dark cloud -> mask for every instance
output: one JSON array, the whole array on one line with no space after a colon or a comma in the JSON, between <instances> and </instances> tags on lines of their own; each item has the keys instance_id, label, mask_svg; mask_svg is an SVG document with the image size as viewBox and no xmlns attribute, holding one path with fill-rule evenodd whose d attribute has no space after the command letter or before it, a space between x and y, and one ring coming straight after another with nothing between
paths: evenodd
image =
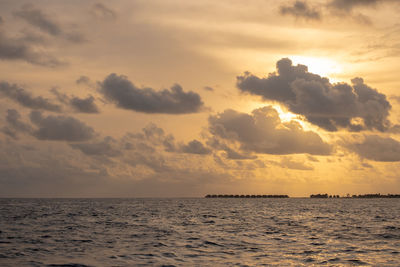
<instances>
[{"instance_id":1,"label":"dark cloud","mask_svg":"<svg viewBox=\"0 0 400 267\"><path fill-rule=\"evenodd\" d=\"M275 154L279 155L284 154L288 154L305 153L317 155L326 155L330 154L332 149L330 145L324 142L319 135L311 131L304 131L299 123L294 121L286 123L281 123L278 113L274 108L268 106L255 110L250 114L242 113L232 110L226 110L218 115L209 117L209 130L216 137L228 140L239 142L242 150L247 151L251 151L256 153Z\"/></svg>"},{"instance_id":2,"label":"dark cloud","mask_svg":"<svg viewBox=\"0 0 400 267\"><path fill-rule=\"evenodd\" d=\"M396 140L389 137L387 138L376 135L368 135L364 136L364 140L360 142L354 141L345 141L344 146L354 153L358 154L361 158L365 158L370 160L386 162L391 162L400 161L400 143Z\"/></svg>"},{"instance_id":3,"label":"dark cloud","mask_svg":"<svg viewBox=\"0 0 400 267\"><path fill-rule=\"evenodd\" d=\"M54 36L60 35L62 34L62 30L60 26L46 14L41 10L37 8L30 4L25 4L27 5L22 6L21 9L15 12L14 13L15 16L23 19L30 24L51 35L56 35Z\"/></svg>"},{"instance_id":4,"label":"dark cloud","mask_svg":"<svg viewBox=\"0 0 400 267\"><path fill-rule=\"evenodd\" d=\"M73 97L70 99L70 104L76 111L84 113L98 113L100 112L99 109L95 103L95 100L93 96L88 96L87 98L83 98Z\"/></svg>"},{"instance_id":5,"label":"dark cloud","mask_svg":"<svg viewBox=\"0 0 400 267\"><path fill-rule=\"evenodd\" d=\"M61 61L42 50L44 49L35 49L33 42L43 42L40 40L28 40L25 38L10 38L0 31L0 59L5 60L20 60L25 61L32 64L37 65L49 67L55 67L65 65L65 62Z\"/></svg>"},{"instance_id":6,"label":"dark cloud","mask_svg":"<svg viewBox=\"0 0 400 267\"><path fill-rule=\"evenodd\" d=\"M114 74L110 74L100 85L100 91L108 101L115 103L119 107L145 113L155 113L178 114L192 113L199 112L203 106L200 96L192 91L184 92L181 86L176 84L169 90L165 89L161 91L156 91L151 88L144 88L140 89L130 82L127 77Z\"/></svg>"},{"instance_id":7,"label":"dark cloud","mask_svg":"<svg viewBox=\"0 0 400 267\"><path fill-rule=\"evenodd\" d=\"M213 88L209 86L206 86L202 88L204 89L204 90L212 92L213 90L214 92L214 88Z\"/></svg>"},{"instance_id":8,"label":"dark cloud","mask_svg":"<svg viewBox=\"0 0 400 267\"><path fill-rule=\"evenodd\" d=\"M53 19L48 15L40 9L31 4L25 4L19 10L14 12L14 16L22 19L31 25L37 28L43 32L56 37L61 37L69 41L74 42L81 42L86 41L84 37L81 33L77 32L65 31L57 21Z\"/></svg>"},{"instance_id":9,"label":"dark cloud","mask_svg":"<svg viewBox=\"0 0 400 267\"><path fill-rule=\"evenodd\" d=\"M181 150L183 153L196 154L204 155L205 154L210 154L211 152L211 150L203 145L204 144L197 140L193 140L188 143L189 144L182 145Z\"/></svg>"},{"instance_id":10,"label":"dark cloud","mask_svg":"<svg viewBox=\"0 0 400 267\"><path fill-rule=\"evenodd\" d=\"M336 9L337 9L345 11L351 11L354 7L369 6L373 6L379 3L385 2L385 0L333 0L327 5ZM390 2L388 1L386 0L386 2Z\"/></svg>"},{"instance_id":11,"label":"dark cloud","mask_svg":"<svg viewBox=\"0 0 400 267\"><path fill-rule=\"evenodd\" d=\"M34 97L31 93L26 91L21 87L15 84L10 84L6 82L0 82L0 96L6 97L10 99L25 107L33 109L38 109L56 112L61 112L61 106L53 103L48 99L41 96Z\"/></svg>"},{"instance_id":12,"label":"dark cloud","mask_svg":"<svg viewBox=\"0 0 400 267\"><path fill-rule=\"evenodd\" d=\"M101 156L114 157L122 155L122 152L116 146L116 142L113 138L109 137L105 137L102 141L98 142L89 143L85 143L69 144L72 148L80 150L83 153L90 156Z\"/></svg>"},{"instance_id":13,"label":"dark cloud","mask_svg":"<svg viewBox=\"0 0 400 267\"><path fill-rule=\"evenodd\" d=\"M51 91L57 98L60 102L69 106L75 111L81 113L100 113L100 111L98 107L95 102L95 98L93 96L89 95L88 97L84 98L80 98L76 96L69 96L65 94L60 92L55 88L54 87Z\"/></svg>"},{"instance_id":14,"label":"dark cloud","mask_svg":"<svg viewBox=\"0 0 400 267\"><path fill-rule=\"evenodd\" d=\"M28 132L28 133L32 131L32 129L30 125L25 123L20 120L21 118L21 116L17 110L13 109L8 109L7 112L6 120L9 125L13 127L12 128L20 132Z\"/></svg>"},{"instance_id":15,"label":"dark cloud","mask_svg":"<svg viewBox=\"0 0 400 267\"><path fill-rule=\"evenodd\" d=\"M18 134L19 132L26 133L31 133L32 131L32 127L28 124L25 123L20 120L21 119L21 115L20 114L17 110L13 109L8 109L7 112L6 118L7 126L4 126L1 131L5 134L15 139L18 139Z\"/></svg>"},{"instance_id":16,"label":"dark cloud","mask_svg":"<svg viewBox=\"0 0 400 267\"><path fill-rule=\"evenodd\" d=\"M115 20L117 17L117 15L115 11L101 3L97 3L92 6L91 13L95 18L103 20Z\"/></svg>"},{"instance_id":17,"label":"dark cloud","mask_svg":"<svg viewBox=\"0 0 400 267\"><path fill-rule=\"evenodd\" d=\"M95 131L91 127L80 121L72 117L62 116L54 116L50 115L45 118L40 111L32 111L30 114L30 119L33 124L38 127L32 133L37 139L42 140L82 141L86 141L93 138L95 135Z\"/></svg>"},{"instance_id":18,"label":"dark cloud","mask_svg":"<svg viewBox=\"0 0 400 267\"><path fill-rule=\"evenodd\" d=\"M283 15L291 15L297 18L303 18L311 20L320 20L321 16L320 12L316 9L315 8L311 8L305 1L295 1L292 5L286 6L281 6L280 9L280 13Z\"/></svg>"},{"instance_id":19,"label":"dark cloud","mask_svg":"<svg viewBox=\"0 0 400 267\"><path fill-rule=\"evenodd\" d=\"M309 73L306 65L300 65L294 66L289 58L285 58L277 61L277 73L272 73L266 78L260 78L249 73L246 73L242 76L237 77L237 86L243 92L261 96L265 100L270 100L279 102L288 107L291 112L302 115L310 122L320 127L330 131L336 131L340 128L346 128L352 131L371 130L387 131L390 127L390 123L388 119L389 113L391 106L387 100L385 95L366 85L362 78L354 78L351 85L344 83L339 83L333 84L327 79L315 74Z\"/></svg>"}]
</instances>

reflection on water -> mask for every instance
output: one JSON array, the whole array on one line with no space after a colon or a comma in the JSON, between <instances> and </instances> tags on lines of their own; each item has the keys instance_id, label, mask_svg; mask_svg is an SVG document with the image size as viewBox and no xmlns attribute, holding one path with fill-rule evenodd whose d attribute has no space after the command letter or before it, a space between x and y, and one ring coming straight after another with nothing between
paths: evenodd
<instances>
[{"instance_id":1,"label":"reflection on water","mask_svg":"<svg viewBox=\"0 0 400 267\"><path fill-rule=\"evenodd\" d=\"M295 266L310 265L355 265L400 266L400 199L293 199L36 199L0 199L0 266L135 266L140 265L173 266L266 265Z\"/></svg>"}]
</instances>

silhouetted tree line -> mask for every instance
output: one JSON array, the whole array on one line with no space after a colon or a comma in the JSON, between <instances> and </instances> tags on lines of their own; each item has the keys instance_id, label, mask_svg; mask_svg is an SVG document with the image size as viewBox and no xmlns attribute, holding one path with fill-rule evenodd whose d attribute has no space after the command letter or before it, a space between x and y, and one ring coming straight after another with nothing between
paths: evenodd
<instances>
[{"instance_id":1,"label":"silhouetted tree line","mask_svg":"<svg viewBox=\"0 0 400 267\"><path fill-rule=\"evenodd\" d=\"M348 195L343 198L396 198L400 198L400 194L394 194L382 195L378 193L379 194L373 194L353 195L350 197L349 193ZM311 197L309 198L340 198L340 196L338 195L319 194L313 194L309 196Z\"/></svg>"},{"instance_id":2,"label":"silhouetted tree line","mask_svg":"<svg viewBox=\"0 0 400 267\"><path fill-rule=\"evenodd\" d=\"M224 194L226 195L206 195L205 198L289 198L289 196L287 195L230 195Z\"/></svg>"},{"instance_id":3,"label":"silhouetted tree line","mask_svg":"<svg viewBox=\"0 0 400 267\"><path fill-rule=\"evenodd\" d=\"M353 195L352 198L400 198L400 194L390 194L386 195L376 194L366 194L362 195Z\"/></svg>"}]
</instances>

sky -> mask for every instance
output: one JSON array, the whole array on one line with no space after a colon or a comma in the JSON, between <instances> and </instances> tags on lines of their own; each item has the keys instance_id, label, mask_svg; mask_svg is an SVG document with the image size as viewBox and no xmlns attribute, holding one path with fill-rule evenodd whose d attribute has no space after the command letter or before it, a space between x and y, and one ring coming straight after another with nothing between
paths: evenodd
<instances>
[{"instance_id":1,"label":"sky","mask_svg":"<svg viewBox=\"0 0 400 267\"><path fill-rule=\"evenodd\" d=\"M240 0L203 1L169 0L61 1L41 0L29 1L1 0L0 9L0 197L201 197L207 194L286 194L297 197L318 193L336 194L400 193L400 75L400 2L395 0Z\"/></svg>"}]
</instances>

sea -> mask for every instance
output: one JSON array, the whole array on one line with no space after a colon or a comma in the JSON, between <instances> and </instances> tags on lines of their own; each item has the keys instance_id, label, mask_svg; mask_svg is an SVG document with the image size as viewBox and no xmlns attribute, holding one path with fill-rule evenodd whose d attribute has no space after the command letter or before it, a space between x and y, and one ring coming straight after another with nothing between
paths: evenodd
<instances>
[{"instance_id":1,"label":"sea","mask_svg":"<svg viewBox=\"0 0 400 267\"><path fill-rule=\"evenodd\" d=\"M72 266L76 267L89 266L400 266L400 199L319 199L299 198L277 199L209 199L203 198L133 199L0 199L0 266Z\"/></svg>"}]
</instances>

